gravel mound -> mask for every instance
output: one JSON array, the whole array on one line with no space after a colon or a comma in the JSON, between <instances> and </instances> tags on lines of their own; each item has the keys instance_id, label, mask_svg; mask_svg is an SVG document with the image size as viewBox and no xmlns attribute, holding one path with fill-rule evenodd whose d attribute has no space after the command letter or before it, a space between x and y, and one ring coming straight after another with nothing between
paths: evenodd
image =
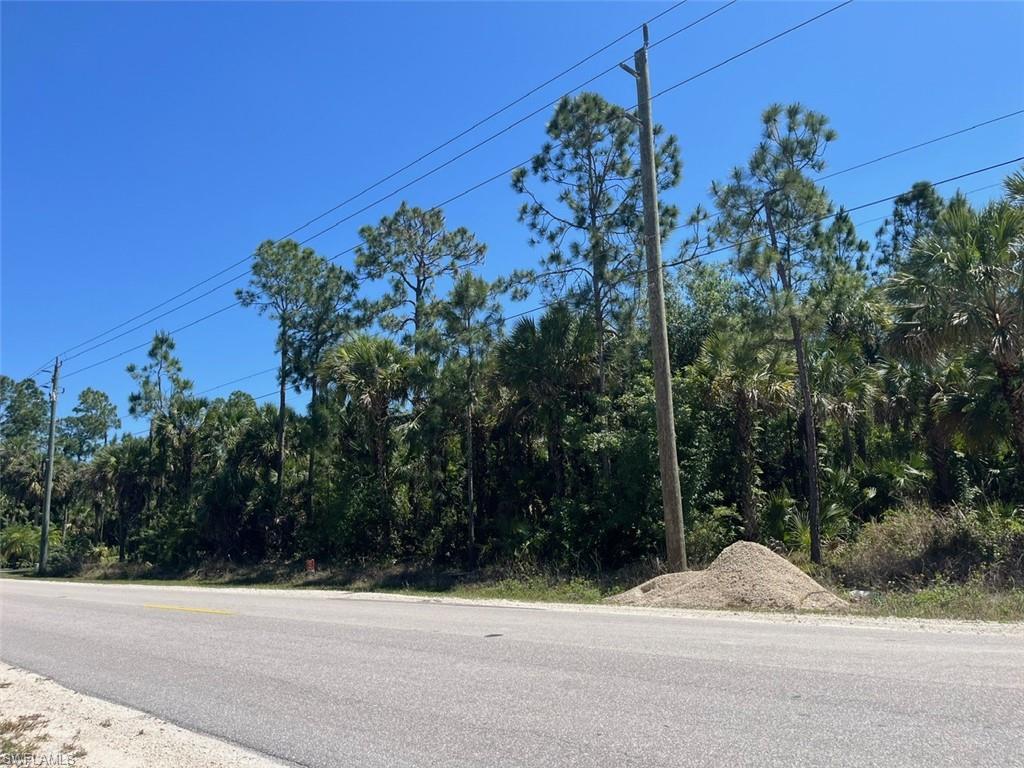
<instances>
[{"instance_id":1,"label":"gravel mound","mask_svg":"<svg viewBox=\"0 0 1024 768\"><path fill-rule=\"evenodd\" d=\"M657 577L626 592L609 598L608 602L621 605L680 608L721 609L842 611L850 607L847 602L835 596L794 565L760 544L742 541L728 546L706 570L669 574Z\"/></svg>"}]
</instances>

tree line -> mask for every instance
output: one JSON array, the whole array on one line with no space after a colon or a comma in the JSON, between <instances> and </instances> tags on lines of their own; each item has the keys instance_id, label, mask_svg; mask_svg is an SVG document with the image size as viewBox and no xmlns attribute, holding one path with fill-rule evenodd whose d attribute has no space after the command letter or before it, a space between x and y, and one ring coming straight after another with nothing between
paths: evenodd
<instances>
[{"instance_id":1,"label":"tree line","mask_svg":"<svg viewBox=\"0 0 1024 768\"><path fill-rule=\"evenodd\" d=\"M70 565L112 557L178 567L210 560L254 562L312 557L345 563L407 560L459 566L513 562L601 571L660 556L663 538L648 331L637 137L626 112L591 92L563 99L550 119L540 152L510 178L537 266L489 282L478 275L487 247L468 228L451 224L442 211L406 205L359 231L362 241L350 270L291 240L261 243L239 301L275 323L279 390L276 403L260 403L242 391L214 399L196 396L169 335L157 332L145 360L126 369L135 385L127 413L149 423L146 435L121 435L117 408L102 391L84 389L71 415L60 420L54 498L54 561ZM711 187L708 206L686 213L662 203L662 240L678 229L686 233L665 277L685 525L690 557L703 563L740 537L819 560L855 541L863 527L909 513L972 516L990 529L1024 538L1021 504L1024 493L1024 173L1012 173L998 199L976 208L959 192L947 198L924 180L896 199L882 226L866 237L820 181L836 133L825 116L797 104L767 108L749 159ZM0 516L4 526L3 559L30 561L41 501L48 403L37 383L0 378ZM658 182L664 201L682 179L680 141L659 126L656 131ZM505 299L544 296L543 311L505 319ZM289 392L309 393L304 413L288 407Z\"/></svg>"}]
</instances>

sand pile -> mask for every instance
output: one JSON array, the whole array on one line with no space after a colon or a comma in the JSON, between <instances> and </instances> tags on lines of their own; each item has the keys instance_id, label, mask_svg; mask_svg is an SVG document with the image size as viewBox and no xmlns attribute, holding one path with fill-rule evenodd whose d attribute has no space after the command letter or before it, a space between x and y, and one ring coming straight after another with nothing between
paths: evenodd
<instances>
[{"instance_id":1,"label":"sand pile","mask_svg":"<svg viewBox=\"0 0 1024 768\"><path fill-rule=\"evenodd\" d=\"M608 602L623 605L683 608L805 610L846 610L849 604L834 595L788 561L759 544L742 541L728 546L706 570L662 575L621 594L609 598Z\"/></svg>"}]
</instances>

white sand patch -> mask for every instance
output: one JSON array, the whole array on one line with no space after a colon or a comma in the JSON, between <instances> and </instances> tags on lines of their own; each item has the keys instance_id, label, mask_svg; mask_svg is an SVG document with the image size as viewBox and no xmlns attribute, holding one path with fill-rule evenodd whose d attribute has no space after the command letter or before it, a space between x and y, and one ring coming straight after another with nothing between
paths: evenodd
<instances>
[{"instance_id":1,"label":"white sand patch","mask_svg":"<svg viewBox=\"0 0 1024 768\"><path fill-rule=\"evenodd\" d=\"M164 768L168 766L215 768L280 768L282 763L208 736L192 732L136 710L78 693L38 675L0 663L0 722L18 731L15 743L32 745L30 754L9 754L5 750L0 757L0 765L50 765L68 768Z\"/></svg>"}]
</instances>

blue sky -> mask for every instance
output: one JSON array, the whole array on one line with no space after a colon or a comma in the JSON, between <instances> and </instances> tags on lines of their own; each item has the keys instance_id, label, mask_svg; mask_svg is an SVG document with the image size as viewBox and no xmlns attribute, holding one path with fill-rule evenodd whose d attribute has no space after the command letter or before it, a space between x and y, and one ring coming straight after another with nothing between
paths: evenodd
<instances>
[{"instance_id":1,"label":"blue sky","mask_svg":"<svg viewBox=\"0 0 1024 768\"><path fill-rule=\"evenodd\" d=\"M664 9L672 3L16 3L2 4L2 372L20 379L53 355L142 312L348 197ZM759 112L769 103L799 101L828 115L841 136L827 156L833 170L1024 107L1024 2L876 2L861 0L655 101L654 117L681 138L684 182L667 197L685 211L704 200L710 182L747 157L757 138ZM940 179L1024 154L1023 115L834 179L828 186L836 201L850 206L900 191L917 179ZM813 2L739 2L654 50L650 56L654 91L681 80L833 5ZM531 155L544 140L545 111L439 172L310 243L327 256L357 243L356 229L392 211L402 199L427 208ZM177 335L178 351L198 391L274 365L273 327L251 309L228 310ZM449 223L469 227L490 245L484 274L490 278L535 263L508 179L500 179L447 206ZM419 165L323 220L330 224L631 54L640 41L637 33ZM231 285L169 316L65 364L67 374L231 303ZM124 412L131 383L124 366L145 357L143 349L64 379L63 414L86 385L105 389ZM692 0L652 24L652 40L668 34L720 5ZM635 103L634 84L617 70L589 87L626 106ZM274 390L274 374L268 373L238 385L256 395ZM999 181L1001 170L963 180L965 191ZM861 212L855 222L886 214L885 206Z\"/></svg>"}]
</instances>

